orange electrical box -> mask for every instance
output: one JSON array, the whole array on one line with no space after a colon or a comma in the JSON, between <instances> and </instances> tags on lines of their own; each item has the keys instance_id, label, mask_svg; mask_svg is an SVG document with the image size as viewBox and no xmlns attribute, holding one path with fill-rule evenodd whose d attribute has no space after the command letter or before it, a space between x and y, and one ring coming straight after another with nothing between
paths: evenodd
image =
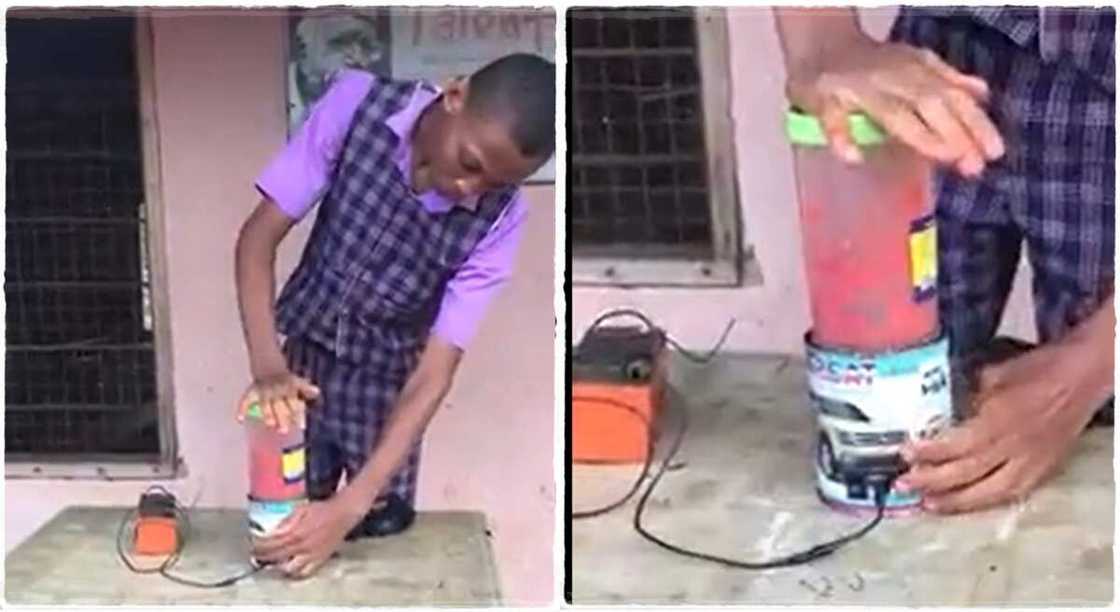
<instances>
[{"instance_id":1,"label":"orange electrical box","mask_svg":"<svg viewBox=\"0 0 1120 612\"><path fill-rule=\"evenodd\" d=\"M179 539L178 503L172 493L158 485L153 485L140 496L137 509L138 517L134 526L133 553L139 555L170 555L176 552L180 544Z\"/></svg>"},{"instance_id":2,"label":"orange electrical box","mask_svg":"<svg viewBox=\"0 0 1120 612\"><path fill-rule=\"evenodd\" d=\"M645 330L635 327L602 327L590 331L573 353L572 424L572 460L578 463L643 463L650 450L650 436L656 437L657 423L666 393L667 352L665 335L658 329Z\"/></svg>"},{"instance_id":3,"label":"orange electrical box","mask_svg":"<svg viewBox=\"0 0 1120 612\"><path fill-rule=\"evenodd\" d=\"M144 516L139 519L136 525L134 543L134 553L138 555L169 555L175 552L178 546L178 525L176 519L172 518L156 516Z\"/></svg>"}]
</instances>

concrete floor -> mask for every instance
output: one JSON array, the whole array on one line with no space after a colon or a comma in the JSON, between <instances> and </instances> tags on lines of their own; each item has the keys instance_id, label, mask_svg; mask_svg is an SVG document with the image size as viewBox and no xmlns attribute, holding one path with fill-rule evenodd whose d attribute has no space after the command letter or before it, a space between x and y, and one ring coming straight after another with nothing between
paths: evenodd
<instances>
[{"instance_id":1,"label":"concrete floor","mask_svg":"<svg viewBox=\"0 0 1120 612\"><path fill-rule=\"evenodd\" d=\"M608 515L573 523L573 597L576 604L705 604L728 603L781 604L949 605L1004 604L1097 605L1110 602L1113 595L1113 429L1089 430L1063 472L1023 504L951 518L926 515L888 519L868 535L827 558L794 568L762 571L732 569L675 555L642 539L631 527L635 501ZM643 521L647 529L674 543L720 555L751 560L798 551L859 527L865 519L840 514L824 507L814 493L811 445L812 417L804 401L805 374L800 361L777 357L728 357L703 368L674 363L674 382L689 411L689 431L674 463L682 466L666 475L649 501ZM578 466L573 473L573 506L576 511L594 508L620 497L637 474L634 468Z\"/></svg>"}]
</instances>

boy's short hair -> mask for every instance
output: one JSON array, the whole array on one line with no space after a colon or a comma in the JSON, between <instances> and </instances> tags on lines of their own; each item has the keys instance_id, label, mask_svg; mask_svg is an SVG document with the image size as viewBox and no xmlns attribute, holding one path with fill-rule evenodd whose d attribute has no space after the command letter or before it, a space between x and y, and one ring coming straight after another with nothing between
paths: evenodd
<instances>
[{"instance_id":1,"label":"boy's short hair","mask_svg":"<svg viewBox=\"0 0 1120 612\"><path fill-rule=\"evenodd\" d=\"M467 105L468 109L503 122L508 126L514 143L526 158L547 157L555 151L555 65L539 56L523 53L506 55L482 67L471 76Z\"/></svg>"}]
</instances>

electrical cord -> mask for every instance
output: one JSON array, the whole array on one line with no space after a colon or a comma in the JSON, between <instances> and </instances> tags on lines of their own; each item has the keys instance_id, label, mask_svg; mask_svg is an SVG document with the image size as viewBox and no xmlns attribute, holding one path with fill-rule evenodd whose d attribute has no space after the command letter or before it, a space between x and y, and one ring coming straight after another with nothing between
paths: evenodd
<instances>
[{"instance_id":1,"label":"electrical cord","mask_svg":"<svg viewBox=\"0 0 1120 612\"><path fill-rule=\"evenodd\" d=\"M653 323L649 317L640 311L629 308L611 309L597 317L584 333L580 342L604 323L610 320L623 317L629 317L638 319L646 326L649 331L660 331L664 336L666 342L685 358L695 363L703 365L709 363L718 353L726 341L736 322L734 318L730 319L720 337L713 347L703 355L698 355L685 348L677 341Z\"/></svg>"},{"instance_id":2,"label":"electrical cord","mask_svg":"<svg viewBox=\"0 0 1120 612\"><path fill-rule=\"evenodd\" d=\"M648 501L682 446L688 427L687 410L680 410L681 424L669 450L662 459L656 472L639 498L633 517L632 525L639 535L660 547L676 554L740 569L761 570L801 565L832 554L845 545L866 535L883 520L885 512L885 498L892 482L887 477L880 477L871 483L876 505L876 514L867 524L855 531L832 540L793 554L764 561L747 561L732 559L686 548L672 543L649 531L642 523ZM605 514L623 505L632 498L650 472L656 447L652 427L648 427L646 457L640 474L626 496L618 501L597 510L572 514L573 519L587 519ZM582 397L581 400L598 402L636 414L641 415L633 406L608 398Z\"/></svg>"},{"instance_id":3,"label":"electrical cord","mask_svg":"<svg viewBox=\"0 0 1120 612\"><path fill-rule=\"evenodd\" d=\"M700 355L689 351L653 323L649 317L635 308L615 308L597 316L581 337L580 344L584 343L585 338L611 319L623 317L636 318L645 325L648 332L660 332L664 337L665 343L670 345L686 359L699 364L709 363L719 352L735 324L735 319L731 318L718 340L706 354ZM623 497L600 508L572 513L572 519L587 519L601 516L623 506L637 494L653 465L653 454L652 447L654 435L654 427L642 412L623 402L606 398L593 398L589 400L612 404L616 408L625 410L642 421L647 433L646 442L650 447L646 453L641 473ZM578 401L582 398L575 397L571 401Z\"/></svg>"},{"instance_id":4,"label":"electrical cord","mask_svg":"<svg viewBox=\"0 0 1120 612\"><path fill-rule=\"evenodd\" d=\"M146 490L145 494L155 491L163 492L174 501L173 511L178 519L179 531L176 549L157 566L151 567L139 567L126 551L128 543L128 534L133 530L125 528L134 525L139 516L138 508L131 509L122 520L118 528L116 543L118 557L130 571L139 574L159 574L169 580L187 586L199 588L226 588L260 571L263 567L250 564L250 568L244 572L217 581L207 582L171 573L171 569L179 560L192 531L188 513L167 489L159 485L153 485Z\"/></svg>"},{"instance_id":5,"label":"electrical cord","mask_svg":"<svg viewBox=\"0 0 1120 612\"><path fill-rule=\"evenodd\" d=\"M864 536L881 523L885 513L885 499L893 480L881 475L869 482L873 491L876 513L873 519L856 531L796 553L764 561L743 561L685 548L669 542L646 529L642 521L648 501L680 449L688 427L688 411L682 408L680 427L670 449L661 461L657 471L639 498L633 517L633 526L639 535L658 546L673 553L734 568L760 570L800 565L830 555L845 545ZM596 402L626 411L642 420L647 432L647 450L642 469L627 493L617 501L596 509L571 514L574 520L588 519L606 514L624 505L637 494L651 470L656 446L654 425L635 407L610 397L574 397L572 401L585 401ZM664 336L667 344L671 345L687 359L701 365L709 363L720 350L736 321L731 319L717 343L705 355L698 355L685 349L641 312L633 309L623 308L609 311L596 318L584 334L583 339L608 320L623 317L633 317L643 322L649 331L660 331Z\"/></svg>"},{"instance_id":6,"label":"electrical cord","mask_svg":"<svg viewBox=\"0 0 1120 612\"><path fill-rule=\"evenodd\" d=\"M588 401L609 404L616 408L624 410L641 420L647 431L647 451L641 472L627 493L619 499L611 503L593 510L572 512L572 519L583 519L597 517L608 513L626 504L639 490L641 485L648 475L652 464L653 445L652 441L654 428L647 417L631 405L609 398L587 397L574 397L572 401Z\"/></svg>"},{"instance_id":7,"label":"electrical cord","mask_svg":"<svg viewBox=\"0 0 1120 612\"><path fill-rule=\"evenodd\" d=\"M609 320L625 317L635 318L642 322L650 332L659 331L664 335L665 341L684 357L697 364L707 364L719 353L736 321L732 317L714 346L703 355L699 355L684 348L681 344L658 328L647 315L637 310L629 308L619 308L610 310L598 316L586 330L580 342ZM627 493L619 499L602 507L592 510L572 513L572 519L586 519L606 514L626 504L637 493L651 468L652 444L654 428L647 417L632 406L609 398L591 398L590 401L613 404L615 408L624 410L641 420L647 431L647 443L650 447L647 452L641 473ZM576 397L571 401L578 401L582 398Z\"/></svg>"},{"instance_id":8,"label":"electrical cord","mask_svg":"<svg viewBox=\"0 0 1120 612\"><path fill-rule=\"evenodd\" d=\"M890 483L885 481L874 486L876 505L876 513L873 519L861 528L831 541L819 544L800 552L769 560L752 562L726 558L703 552L687 549L669 542L647 530L642 524L642 518L648 501L675 456L681 447L688 428L687 410L682 410L680 428L669 451L663 459L658 470L639 500L634 514L633 525L636 531L646 539L662 548L680 555L716 563L733 568L757 570L796 566L830 555L846 544L862 537L876 527L884 517L886 493Z\"/></svg>"}]
</instances>

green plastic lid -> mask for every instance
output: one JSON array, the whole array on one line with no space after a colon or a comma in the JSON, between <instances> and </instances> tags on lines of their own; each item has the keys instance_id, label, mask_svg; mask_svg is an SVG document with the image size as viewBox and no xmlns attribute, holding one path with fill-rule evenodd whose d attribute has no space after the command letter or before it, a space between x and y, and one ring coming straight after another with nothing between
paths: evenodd
<instances>
[{"instance_id":1,"label":"green plastic lid","mask_svg":"<svg viewBox=\"0 0 1120 612\"><path fill-rule=\"evenodd\" d=\"M794 110L787 111L786 124L787 135L792 143L798 145L820 147L827 146L828 142L820 122L816 117ZM886 141L886 134L867 115L860 113L854 113L849 116L849 131L855 144L862 147L880 145Z\"/></svg>"}]
</instances>

